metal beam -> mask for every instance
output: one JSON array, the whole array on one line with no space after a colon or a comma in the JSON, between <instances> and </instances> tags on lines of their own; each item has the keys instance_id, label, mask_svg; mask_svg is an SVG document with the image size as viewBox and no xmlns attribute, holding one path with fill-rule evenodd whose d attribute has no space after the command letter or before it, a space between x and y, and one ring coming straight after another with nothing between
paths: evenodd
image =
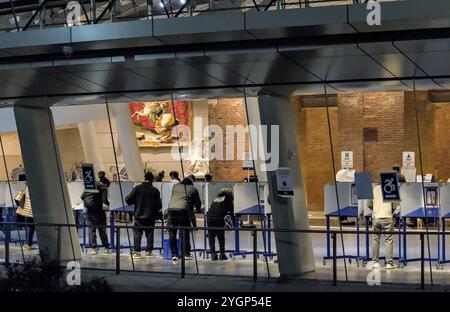
<instances>
[{"instance_id":1,"label":"metal beam","mask_svg":"<svg viewBox=\"0 0 450 312\"><path fill-rule=\"evenodd\" d=\"M42 2L29 20L26 24L22 29L22 31L23 31L27 30L29 26L33 21L35 18L45 6L47 2L47 0L43 0Z\"/></svg>"},{"instance_id":2,"label":"metal beam","mask_svg":"<svg viewBox=\"0 0 450 312\"><path fill-rule=\"evenodd\" d=\"M110 0L105 8L95 21L94 24L98 24L106 13L112 6L115 2L117 0Z\"/></svg>"}]
</instances>

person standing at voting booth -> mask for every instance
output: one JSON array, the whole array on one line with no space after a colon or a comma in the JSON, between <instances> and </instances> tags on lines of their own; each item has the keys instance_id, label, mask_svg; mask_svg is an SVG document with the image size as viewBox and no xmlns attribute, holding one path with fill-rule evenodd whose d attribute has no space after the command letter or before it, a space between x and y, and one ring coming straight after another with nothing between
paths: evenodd
<instances>
[{"instance_id":1,"label":"person standing at voting booth","mask_svg":"<svg viewBox=\"0 0 450 312\"><path fill-rule=\"evenodd\" d=\"M193 182L190 178L186 178L181 182L173 185L171 197L168 206L168 224L170 228L169 231L169 242L172 255L172 261L178 261L177 231L178 231L177 227L188 227L192 224L193 228L197 226L194 211L194 207L197 211L201 209L201 202L198 190L194 187ZM185 259L188 260L192 259L190 254L191 246L190 248L189 230L184 230L185 248Z\"/></svg>"},{"instance_id":2,"label":"person standing at voting booth","mask_svg":"<svg viewBox=\"0 0 450 312\"><path fill-rule=\"evenodd\" d=\"M225 228L227 225L231 227L234 213L234 201L233 190L226 188L222 188L219 192L207 212L207 221L208 227L215 228ZM225 230L211 229L207 231L211 254L212 261L223 260L227 260L227 257L225 253ZM219 244L219 248L220 254L218 258L215 247L215 238L217 237Z\"/></svg>"},{"instance_id":3,"label":"person standing at voting booth","mask_svg":"<svg viewBox=\"0 0 450 312\"><path fill-rule=\"evenodd\" d=\"M155 221L162 216L160 216L162 206L161 199L159 190L152 185L154 178L153 174L150 172L146 172L145 175L144 182L134 187L130 193L125 199L126 203L129 205L134 205L134 247L133 258L137 259L141 257L141 242L143 233L145 232L147 243L145 258L154 258L152 253L154 245L154 231ZM144 227L150 227L148 228L142 228Z\"/></svg>"},{"instance_id":4,"label":"person standing at voting booth","mask_svg":"<svg viewBox=\"0 0 450 312\"><path fill-rule=\"evenodd\" d=\"M84 206L86 210L86 222L88 226L89 230L89 237L93 255L98 254L97 239L96 232L98 231L105 253L109 253L109 243L106 231L106 213L104 209L104 205L109 206L110 204L108 200L108 189L104 184L100 182L96 182L96 190L86 190L82 193L81 198L83 200Z\"/></svg>"},{"instance_id":5,"label":"person standing at voting booth","mask_svg":"<svg viewBox=\"0 0 450 312\"><path fill-rule=\"evenodd\" d=\"M18 207L16 211L16 215L18 216L17 221L20 222L26 222L28 230L27 234L26 243L26 249L31 250L33 249L33 238L35 231L34 221L28 185L26 185L24 189L17 194L15 198L15 201Z\"/></svg>"},{"instance_id":6,"label":"person standing at voting booth","mask_svg":"<svg viewBox=\"0 0 450 312\"><path fill-rule=\"evenodd\" d=\"M393 260L393 246L394 216L399 211L399 205L395 202L384 202L381 187L381 185L376 185L373 190L373 200L368 200L368 206L372 211L372 227L375 234L373 234L372 255L372 263L371 268L376 269L380 267L379 262L379 258L380 240L382 232L389 232L384 234L386 245L386 269L395 269L396 267Z\"/></svg>"}]
</instances>

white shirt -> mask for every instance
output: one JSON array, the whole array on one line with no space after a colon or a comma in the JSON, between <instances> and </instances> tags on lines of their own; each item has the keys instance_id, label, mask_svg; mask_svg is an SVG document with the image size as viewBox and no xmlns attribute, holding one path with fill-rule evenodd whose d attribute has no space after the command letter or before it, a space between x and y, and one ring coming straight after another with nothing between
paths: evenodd
<instances>
[{"instance_id":1,"label":"white shirt","mask_svg":"<svg viewBox=\"0 0 450 312\"><path fill-rule=\"evenodd\" d=\"M373 209L372 218L374 219L389 218L393 218L392 206L391 202L385 202L384 203L382 194L381 185L378 185L374 187L373 192L374 199L373 200Z\"/></svg>"}]
</instances>

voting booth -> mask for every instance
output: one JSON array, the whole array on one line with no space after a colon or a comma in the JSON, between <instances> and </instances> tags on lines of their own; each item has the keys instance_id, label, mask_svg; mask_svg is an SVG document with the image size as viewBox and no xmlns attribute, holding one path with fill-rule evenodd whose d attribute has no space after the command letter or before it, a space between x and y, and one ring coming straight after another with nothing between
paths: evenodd
<instances>
[{"instance_id":1,"label":"voting booth","mask_svg":"<svg viewBox=\"0 0 450 312\"><path fill-rule=\"evenodd\" d=\"M354 259L359 263L362 258L360 255L359 228L358 217L363 213L364 205L358 201L356 190L356 184L352 182L337 182L336 185L332 183L327 183L324 187L324 210L326 221L327 237L327 251L326 255L323 259L325 264L326 260L332 259L330 245L331 245L330 238L330 218L348 217L352 218L356 218L356 229L358 233L356 236L356 255L348 255L344 256L350 261ZM342 256L338 256L338 258L345 258ZM339 207L338 202L337 197L339 198ZM336 195L336 188L337 190L337 196Z\"/></svg>"},{"instance_id":2,"label":"voting booth","mask_svg":"<svg viewBox=\"0 0 450 312\"><path fill-rule=\"evenodd\" d=\"M441 258L439 262L441 264L449 263L450 261L446 257L446 232L445 234L446 228L446 219L450 218L450 183L440 183L440 216L442 227L442 253Z\"/></svg>"},{"instance_id":3,"label":"voting booth","mask_svg":"<svg viewBox=\"0 0 450 312\"><path fill-rule=\"evenodd\" d=\"M400 188L400 196L401 200L400 205L400 217L402 218L403 240L402 244L403 246L403 253L401 258L401 262L406 265L408 262L421 261L417 258L407 258L407 251L406 218L418 219L431 218L438 218L441 216L440 207L440 193L442 189L437 183L424 182L424 183L415 182L413 183L404 183ZM430 259L427 258L426 261L440 261L440 236L438 236L437 256ZM440 225L438 221L438 232L440 232Z\"/></svg>"}]
</instances>

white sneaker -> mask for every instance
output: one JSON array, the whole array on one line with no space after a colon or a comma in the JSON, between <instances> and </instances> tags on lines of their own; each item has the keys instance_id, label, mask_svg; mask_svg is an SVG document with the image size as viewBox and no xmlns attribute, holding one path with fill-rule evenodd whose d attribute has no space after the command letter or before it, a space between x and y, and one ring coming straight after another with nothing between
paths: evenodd
<instances>
[{"instance_id":1,"label":"white sneaker","mask_svg":"<svg viewBox=\"0 0 450 312\"><path fill-rule=\"evenodd\" d=\"M109 248L105 248L104 250L104 254L110 254L111 252Z\"/></svg>"},{"instance_id":2,"label":"white sneaker","mask_svg":"<svg viewBox=\"0 0 450 312\"><path fill-rule=\"evenodd\" d=\"M172 256L172 261L174 262L178 261L178 257L174 256L173 258Z\"/></svg>"},{"instance_id":3,"label":"white sneaker","mask_svg":"<svg viewBox=\"0 0 450 312\"><path fill-rule=\"evenodd\" d=\"M132 257L134 259L140 259L141 257L141 253L139 252L133 252Z\"/></svg>"},{"instance_id":4,"label":"white sneaker","mask_svg":"<svg viewBox=\"0 0 450 312\"><path fill-rule=\"evenodd\" d=\"M387 263L386 265L386 269L389 270L395 269L398 267L393 263Z\"/></svg>"},{"instance_id":5,"label":"white sneaker","mask_svg":"<svg viewBox=\"0 0 450 312\"><path fill-rule=\"evenodd\" d=\"M372 261L371 266L370 264L369 269L379 269L380 267L380 265L378 261Z\"/></svg>"},{"instance_id":6,"label":"white sneaker","mask_svg":"<svg viewBox=\"0 0 450 312\"><path fill-rule=\"evenodd\" d=\"M146 252L145 254L145 258L150 259L156 257L150 252Z\"/></svg>"},{"instance_id":7,"label":"white sneaker","mask_svg":"<svg viewBox=\"0 0 450 312\"><path fill-rule=\"evenodd\" d=\"M185 258L185 260L193 260L193 257L190 255L186 255Z\"/></svg>"},{"instance_id":8,"label":"white sneaker","mask_svg":"<svg viewBox=\"0 0 450 312\"><path fill-rule=\"evenodd\" d=\"M98 254L98 250L99 249L96 248L92 249L91 254L92 255L97 255Z\"/></svg>"}]
</instances>

